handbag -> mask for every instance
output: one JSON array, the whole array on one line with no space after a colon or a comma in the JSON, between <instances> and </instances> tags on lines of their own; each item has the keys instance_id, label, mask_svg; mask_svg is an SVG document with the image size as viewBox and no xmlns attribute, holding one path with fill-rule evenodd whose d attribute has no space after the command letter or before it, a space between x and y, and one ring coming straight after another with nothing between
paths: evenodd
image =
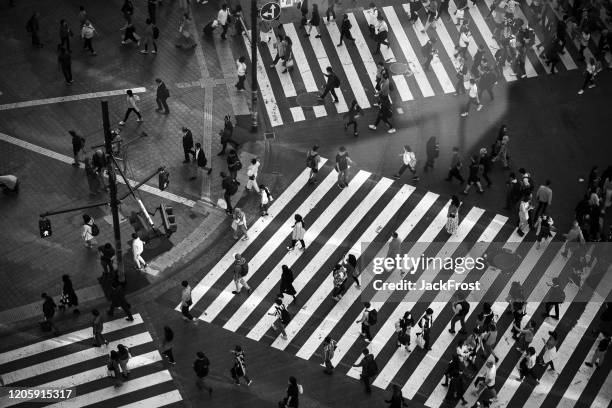
<instances>
[{"instance_id":1,"label":"handbag","mask_svg":"<svg viewBox=\"0 0 612 408\"><path fill-rule=\"evenodd\" d=\"M416 343L420 348L424 348L425 346L425 341L423 337L423 333L421 332L419 333L418 334L417 332Z\"/></svg>"},{"instance_id":2,"label":"handbag","mask_svg":"<svg viewBox=\"0 0 612 408\"><path fill-rule=\"evenodd\" d=\"M217 202L217 206L222 209L226 210L227 208L227 204L223 198L219 198Z\"/></svg>"},{"instance_id":3,"label":"handbag","mask_svg":"<svg viewBox=\"0 0 612 408\"><path fill-rule=\"evenodd\" d=\"M286 61L285 66L287 68L293 68L294 64L294 60L295 59L291 58Z\"/></svg>"},{"instance_id":4,"label":"handbag","mask_svg":"<svg viewBox=\"0 0 612 408\"><path fill-rule=\"evenodd\" d=\"M231 228L234 230L237 230L237 224L236 220L233 220L231 224Z\"/></svg>"}]
</instances>

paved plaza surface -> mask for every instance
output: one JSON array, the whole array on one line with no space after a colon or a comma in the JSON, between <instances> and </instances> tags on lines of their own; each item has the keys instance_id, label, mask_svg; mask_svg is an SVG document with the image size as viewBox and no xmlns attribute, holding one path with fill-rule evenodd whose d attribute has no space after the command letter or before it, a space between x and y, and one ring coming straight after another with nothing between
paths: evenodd
<instances>
[{"instance_id":1,"label":"paved plaza surface","mask_svg":"<svg viewBox=\"0 0 612 408\"><path fill-rule=\"evenodd\" d=\"M395 134L367 128L377 118L371 75L375 60L364 13L368 1L347 2L336 6L336 15L349 14L356 43L337 48L339 21L321 25L321 39L303 36L297 7L282 10L281 30L294 39L295 67L289 74L272 67L273 43L260 44L258 132L250 132L250 92L235 92L235 59L247 56L247 90L251 85L250 40L230 30L227 40L201 35L203 26L214 19L220 3L192 4L188 28L197 41L189 51L175 47L180 16L179 2L166 0L157 6L158 54L141 54L136 44L121 44L121 0L43 3L15 0L16 7L0 4L0 174L16 174L22 183L19 195L3 195L0 200L0 283L0 375L7 386L75 388L77 396L65 406L161 406L274 407L285 395L288 376L296 376L304 388L300 407L383 407L396 383L411 406L446 407L446 389L440 385L459 338L448 333L453 312L450 295L444 292L373 293L372 259L385 255L386 243L395 230L409 256L487 256L487 267L452 278L485 285L485 295L470 292L466 328L473 328L484 301L489 300L497 317L497 407L608 407L612 402L612 359L607 355L596 370L585 366L603 337L593 333L610 298L611 259L608 244L591 245L580 286L572 282L573 260L563 256L561 247L593 165L601 172L610 164L611 139L606 137L612 81L609 68L597 75L597 86L578 96L584 77L577 44L569 40L557 74L552 75L535 50L528 50L527 79L516 79L507 66L494 89L495 101L483 96L484 109L460 118L466 96L455 96L452 46L459 36L451 1L451 19L424 33L408 22L407 5L395 0L377 4L388 22L391 46L381 51L392 71ZM128 275L127 295L135 321L126 322L121 311L104 323L109 348L91 348L91 308L106 310L108 303L97 279L102 272L97 251L85 248L80 235L82 211L52 216L53 237L41 240L37 226L40 213L108 201L107 192L90 197L83 168L73 168L69 129L85 136L88 156L103 142L100 100L109 101L111 128L118 128L126 107L124 91L132 88L139 96L144 122L136 123L133 117L120 129L125 144L119 165L134 184L164 165L171 172L169 188L159 191L156 176L136 193L151 214L162 203L174 207L178 226L168 251L149 259L146 273L134 269L128 241L133 229L127 221L120 223ZM493 144L501 123L509 126L510 171L527 168L538 186L550 178L554 195L549 211L557 228L552 239L536 249L534 229L522 237L517 234L517 211L504 210L508 172L497 162L490 173L493 184L480 195L473 189L464 197L457 181L445 182L453 146L461 149L465 178L470 154ZM506 297L512 281L521 282L528 300L524 322L535 322L534 348L540 353L550 330L558 332L556 371L543 373L539 385L516 381L521 356L512 337ZM234 136L241 145L240 189L232 201L246 211L249 241L233 240L230 218L216 204L223 194L219 172L226 170L218 133L228 113L236 125ZM71 39L74 83L67 87L57 66L57 28L63 17L78 34L78 5L84 5L98 33L94 41L97 57L83 51L77 34ZM59 301L62 274L70 274L80 299L81 316L57 312L58 338L40 331L42 291ZM434 311L430 353L416 346L415 328L410 353L396 346L395 322L409 309L416 321L430 306ZM352 285L338 302L331 300L333 266L348 253L355 255L362 270L363 292ZM278 293L281 264L293 269L297 300L286 294L282 299L292 317L285 340L273 328L272 305ZM190 128L212 164L213 174L190 181L191 164L182 163L181 129ZM472 57L477 43L486 44L485 59L492 60L496 45L487 15L489 0L469 8L473 41L467 53ZM106 375L107 352L119 343L131 348L130 379L117 389ZM247 163L255 156L262 162L258 180L269 187L273 197L268 217L260 217L258 194L245 192ZM340 77L339 102L308 102L324 84L322 70L331 64ZM364 394L356 365L365 346L374 356L379 368L371 394ZM242 345L253 385L236 387L231 380L232 347ZM541 318L553 278L560 277L565 295L558 320ZM234 296L231 265L237 251L249 261L247 280L253 291ZM214 388L212 397L196 388L192 362L200 349L212 361L207 383ZM348 188L338 189L333 161L339 147L345 145L353 161ZM406 143L416 152L419 181L392 178L402 164L401 153ZM363 341L356 323L367 300L379 313L370 344ZM114 242L109 207L87 210L101 228L98 243ZM182 279L194 287L192 312L198 324L182 322L179 304ZM343 128L343 115L354 98L364 109L357 138ZM322 162L316 186L307 184L306 152L314 143L319 145ZM306 249L287 252L295 213L304 216ZM476 403L474 380L486 370L483 358L462 375L469 407ZM162 78L170 90L170 115L155 113L155 78ZM327 334L337 341L332 378L323 374L322 342ZM452 237L444 229L450 195L460 196L459 227ZM428 37L438 39L439 51L430 71L422 70L420 47ZM159 353L165 324L174 329L176 365L172 365ZM35 9L40 13L41 49L32 47L24 24ZM531 6L517 5L541 41L549 35L545 26L536 21ZM448 269L413 270L412 279L450 280ZM424 171L428 144L434 136L440 148L432 170ZM143 29L148 5L138 0L134 18L138 33ZM125 218L140 207L128 196L119 209ZM29 405L2 396L0 406ZM409 67L410 73L393 72L393 62ZM610 214L602 214L603 232L611 228ZM251 3L241 2L248 26ZM505 254L512 254L510 265L499 265ZM391 281L401 278L397 271L381 279ZM119 183L120 196L128 192L126 185ZM546 20L555 18L556 10L548 10ZM318 5L323 19L327 1ZM152 219L160 226L159 212ZM586 53L597 52L592 43Z\"/></svg>"}]
</instances>

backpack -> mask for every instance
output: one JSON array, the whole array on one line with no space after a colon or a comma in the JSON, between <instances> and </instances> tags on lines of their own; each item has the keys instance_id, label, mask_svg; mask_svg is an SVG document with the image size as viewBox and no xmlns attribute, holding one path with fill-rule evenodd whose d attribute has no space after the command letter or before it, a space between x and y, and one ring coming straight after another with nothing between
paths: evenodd
<instances>
[{"instance_id":1,"label":"backpack","mask_svg":"<svg viewBox=\"0 0 612 408\"><path fill-rule=\"evenodd\" d=\"M91 225L91 232L92 236L98 236L100 232L99 227L95 223Z\"/></svg>"},{"instance_id":2,"label":"backpack","mask_svg":"<svg viewBox=\"0 0 612 408\"><path fill-rule=\"evenodd\" d=\"M375 309L373 309L368 312L368 324L371 325L375 325L377 322L377 310Z\"/></svg>"},{"instance_id":3,"label":"backpack","mask_svg":"<svg viewBox=\"0 0 612 408\"><path fill-rule=\"evenodd\" d=\"M247 276L249 270L248 263L245 262L245 263L241 265L240 275L243 277Z\"/></svg>"},{"instance_id":4,"label":"backpack","mask_svg":"<svg viewBox=\"0 0 612 408\"><path fill-rule=\"evenodd\" d=\"M375 376L378 372L378 367L376 362L373 357L367 364L366 367L366 373L368 377L371 377Z\"/></svg>"},{"instance_id":5,"label":"backpack","mask_svg":"<svg viewBox=\"0 0 612 408\"><path fill-rule=\"evenodd\" d=\"M158 27L157 26L153 26L152 32L153 34L153 39L158 39L160 34L160 31Z\"/></svg>"},{"instance_id":6,"label":"backpack","mask_svg":"<svg viewBox=\"0 0 612 408\"><path fill-rule=\"evenodd\" d=\"M464 301L459 302L460 307L461 305L461 310L459 313L460 316L466 316L470 308L470 306L468 302L464 300Z\"/></svg>"},{"instance_id":7,"label":"backpack","mask_svg":"<svg viewBox=\"0 0 612 408\"><path fill-rule=\"evenodd\" d=\"M333 74L334 75L333 80L333 84L334 88L339 88L341 83L339 77L337 75Z\"/></svg>"},{"instance_id":8,"label":"backpack","mask_svg":"<svg viewBox=\"0 0 612 408\"><path fill-rule=\"evenodd\" d=\"M290 322L292 318L291 314L287 311L285 307L283 306L280 310L281 320L284 325L286 325Z\"/></svg>"}]
</instances>

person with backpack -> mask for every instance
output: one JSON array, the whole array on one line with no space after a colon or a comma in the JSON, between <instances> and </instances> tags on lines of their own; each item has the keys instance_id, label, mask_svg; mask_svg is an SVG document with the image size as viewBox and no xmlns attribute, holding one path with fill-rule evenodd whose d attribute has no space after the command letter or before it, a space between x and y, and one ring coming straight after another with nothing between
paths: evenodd
<instances>
[{"instance_id":1,"label":"person with backpack","mask_svg":"<svg viewBox=\"0 0 612 408\"><path fill-rule=\"evenodd\" d=\"M247 375L246 370L245 355L240 345L236 345L234 349L229 351L234 355L234 360L232 368L230 370L231 375L234 381L235 385L241 385L240 380L243 376L248 386L250 386L253 382L251 378Z\"/></svg>"},{"instance_id":2,"label":"person with backpack","mask_svg":"<svg viewBox=\"0 0 612 408\"><path fill-rule=\"evenodd\" d=\"M233 280L237 289L231 293L237 296L241 291L242 287L246 288L248 294L250 294L252 290L246 282L245 278L248 274L249 269L248 264L245 258L239 253L235 253L234 258L235 260L233 264Z\"/></svg>"},{"instance_id":3,"label":"person with backpack","mask_svg":"<svg viewBox=\"0 0 612 408\"><path fill-rule=\"evenodd\" d=\"M40 42L39 33L40 28L39 24L39 20L40 14L35 11L26 24L26 31L31 34L32 45L38 48L42 48L43 44Z\"/></svg>"},{"instance_id":4,"label":"person with backpack","mask_svg":"<svg viewBox=\"0 0 612 408\"><path fill-rule=\"evenodd\" d=\"M261 184L260 183L259 188L261 197L260 208L261 212L261 216L263 217L268 215L268 207L269 203L273 200L273 198L269 190L265 185Z\"/></svg>"},{"instance_id":5,"label":"person with backpack","mask_svg":"<svg viewBox=\"0 0 612 408\"><path fill-rule=\"evenodd\" d=\"M373 377L375 377L378 372L378 368L374 357L366 347L362 351L363 356L359 363L353 365L353 367L362 367L362 372L360 378L364 384L365 390L368 394L372 392L371 388L371 384Z\"/></svg>"},{"instance_id":6,"label":"person with backpack","mask_svg":"<svg viewBox=\"0 0 612 408\"><path fill-rule=\"evenodd\" d=\"M315 144L312 148L308 151L306 161L306 165L310 170L308 182L310 184L315 184L318 182L316 178L316 174L318 173L319 169L319 163L321 159L318 152L319 146Z\"/></svg>"},{"instance_id":7,"label":"person with backpack","mask_svg":"<svg viewBox=\"0 0 612 408\"><path fill-rule=\"evenodd\" d=\"M84 24L82 25L81 32L81 37L83 40L83 50L89 50L92 56L96 56L98 54L94 51L92 41L94 37L96 31L95 29L89 20L85 20Z\"/></svg>"},{"instance_id":8,"label":"person with backpack","mask_svg":"<svg viewBox=\"0 0 612 408\"><path fill-rule=\"evenodd\" d=\"M68 53L71 53L70 44L70 37L74 36L70 27L66 21L63 18L60 22L60 26L59 33L60 41L59 48L65 48Z\"/></svg>"},{"instance_id":9,"label":"person with backpack","mask_svg":"<svg viewBox=\"0 0 612 408\"><path fill-rule=\"evenodd\" d=\"M42 307L43 312L44 320L41 324L43 331L52 331L55 336L59 335L59 330L53 322L53 318L57 307L51 296L46 293L42 293L40 297L44 300Z\"/></svg>"},{"instance_id":10,"label":"person with backpack","mask_svg":"<svg viewBox=\"0 0 612 408\"><path fill-rule=\"evenodd\" d=\"M361 330L360 335L365 338L364 340L368 343L370 343L372 339L370 327L377 323L377 313L376 309L371 309L371 304L368 302L364 302L364 309L362 313L362 317L356 321L357 324L361 324Z\"/></svg>"},{"instance_id":11,"label":"person with backpack","mask_svg":"<svg viewBox=\"0 0 612 408\"><path fill-rule=\"evenodd\" d=\"M196 375L196 385L201 392L202 388L207 389L210 397L213 391L212 387L208 386L205 379L209 372L210 361L202 351L198 351L196 354L197 357L193 364L193 369Z\"/></svg>"},{"instance_id":12,"label":"person with backpack","mask_svg":"<svg viewBox=\"0 0 612 408\"><path fill-rule=\"evenodd\" d=\"M87 214L83 214L82 219L83 219L83 223L81 235L84 241L85 247L90 248L97 244L97 240L95 238L99 233L99 228L95 223L93 218Z\"/></svg>"},{"instance_id":13,"label":"person with backpack","mask_svg":"<svg viewBox=\"0 0 612 408\"><path fill-rule=\"evenodd\" d=\"M294 220L294 224L292 228L292 237L291 244L287 248L288 252L294 250L296 245L298 241L302 244L300 250L304 251L306 247L304 242L305 228L303 220L301 215L295 213Z\"/></svg>"},{"instance_id":14,"label":"person with backpack","mask_svg":"<svg viewBox=\"0 0 612 408\"><path fill-rule=\"evenodd\" d=\"M288 385L286 393L286 397L281 401L279 403L279 408L299 408L299 395L303 393L303 387L297 383L297 379L291 375L288 381Z\"/></svg>"},{"instance_id":15,"label":"person with backpack","mask_svg":"<svg viewBox=\"0 0 612 408\"><path fill-rule=\"evenodd\" d=\"M226 205L226 212L229 216L233 214L233 209L231 203L231 196L235 194L238 190L238 185L236 179L228 175L221 171L220 176L222 180L222 186L224 190L224 198Z\"/></svg>"},{"instance_id":16,"label":"person with backpack","mask_svg":"<svg viewBox=\"0 0 612 408\"><path fill-rule=\"evenodd\" d=\"M326 67L326 73L322 74L327 78L326 83L324 88L323 93L319 95L319 99L324 100L325 96L329 93L332 95L334 104L339 102L338 96L335 91L335 89L340 87L340 80L338 76L334 72L331 66Z\"/></svg>"},{"instance_id":17,"label":"person with backpack","mask_svg":"<svg viewBox=\"0 0 612 408\"><path fill-rule=\"evenodd\" d=\"M422 331L421 333L416 335L422 335L423 342L422 344L422 348L427 351L431 350L430 339L430 332L433 322L433 309L427 308L425 313L420 319L418 324Z\"/></svg>"},{"instance_id":18,"label":"person with backpack","mask_svg":"<svg viewBox=\"0 0 612 408\"><path fill-rule=\"evenodd\" d=\"M358 104L356 100L353 100L350 107L348 112L344 114L345 123L344 124L344 130L346 131L351 124L353 127L353 134L356 138L358 135L358 127L356 119L364 113L361 108Z\"/></svg>"},{"instance_id":19,"label":"person with backpack","mask_svg":"<svg viewBox=\"0 0 612 408\"><path fill-rule=\"evenodd\" d=\"M272 326L275 331L281 331L281 337L285 340L287 339L287 335L285 331L285 326L291 321L291 316L287 310L283 303L282 298L276 297L274 305L274 311L267 314L273 316L277 318Z\"/></svg>"},{"instance_id":20,"label":"person with backpack","mask_svg":"<svg viewBox=\"0 0 612 408\"><path fill-rule=\"evenodd\" d=\"M416 156L409 145L404 145L404 152L400 155L402 158L402 165L398 171L393 177L395 179L400 179L402 175L406 169L410 169L413 175L412 179L414 182L419 181L419 177L416 174L416 165L417 161Z\"/></svg>"},{"instance_id":21,"label":"person with backpack","mask_svg":"<svg viewBox=\"0 0 612 408\"><path fill-rule=\"evenodd\" d=\"M152 55L157 53L157 46L155 40L159 38L159 29L149 18L145 22L146 25L144 35L144 49L140 50L142 54L148 54L148 46L152 45L153 49L151 51ZM161 107L158 102L159 109L161 110ZM158 90L159 88L159 82L158 84ZM167 107L165 111L168 111Z\"/></svg>"},{"instance_id":22,"label":"person with backpack","mask_svg":"<svg viewBox=\"0 0 612 408\"><path fill-rule=\"evenodd\" d=\"M345 147L341 146L336 156L335 161L335 169L338 173L338 180L337 185L341 190L348 186L348 171L349 165L354 165L354 162L351 160Z\"/></svg>"},{"instance_id":23,"label":"person with backpack","mask_svg":"<svg viewBox=\"0 0 612 408\"><path fill-rule=\"evenodd\" d=\"M469 311L470 307L469 303L466 300L465 296L461 294L457 294L458 301L453 304L453 310L455 314L451 320L451 327L448 332L455 335L455 325L458 320L461 326L459 333L462 334L466 334L465 325L465 319Z\"/></svg>"},{"instance_id":24,"label":"person with backpack","mask_svg":"<svg viewBox=\"0 0 612 408\"><path fill-rule=\"evenodd\" d=\"M226 159L228 170L231 176L234 180L238 177L237 176L238 171L242 169L242 164L238 155L236 151L232 149L228 152L228 156Z\"/></svg>"},{"instance_id":25,"label":"person with backpack","mask_svg":"<svg viewBox=\"0 0 612 408\"><path fill-rule=\"evenodd\" d=\"M398 348L404 346L407 352L410 352L410 338L411 330L414 325L414 320L411 315L411 311L406 311L404 315L395 324L395 330L397 334L397 338L396 345Z\"/></svg>"},{"instance_id":26,"label":"person with backpack","mask_svg":"<svg viewBox=\"0 0 612 408\"><path fill-rule=\"evenodd\" d=\"M323 372L330 375L333 374L335 368L332 363L332 361L337 345L336 341L331 338L330 336L326 336L323 343L323 357L325 369L324 368Z\"/></svg>"},{"instance_id":27,"label":"person with backpack","mask_svg":"<svg viewBox=\"0 0 612 408\"><path fill-rule=\"evenodd\" d=\"M232 139L234 127L232 123L229 115L224 116L224 128L219 132L220 138L220 142L222 146L222 150L216 155L221 156L226 153L225 152L228 142L234 150L238 150L240 146L239 143Z\"/></svg>"}]
</instances>

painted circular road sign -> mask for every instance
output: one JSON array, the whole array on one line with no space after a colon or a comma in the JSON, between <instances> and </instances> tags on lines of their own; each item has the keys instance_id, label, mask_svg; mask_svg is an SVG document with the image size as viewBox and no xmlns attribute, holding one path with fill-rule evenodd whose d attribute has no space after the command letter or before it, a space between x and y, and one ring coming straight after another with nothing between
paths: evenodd
<instances>
[{"instance_id":1,"label":"painted circular road sign","mask_svg":"<svg viewBox=\"0 0 612 408\"><path fill-rule=\"evenodd\" d=\"M270 2L263 5L260 11L260 15L262 19L268 21L272 21L278 19L280 16L281 9L279 4L274 2Z\"/></svg>"}]
</instances>

